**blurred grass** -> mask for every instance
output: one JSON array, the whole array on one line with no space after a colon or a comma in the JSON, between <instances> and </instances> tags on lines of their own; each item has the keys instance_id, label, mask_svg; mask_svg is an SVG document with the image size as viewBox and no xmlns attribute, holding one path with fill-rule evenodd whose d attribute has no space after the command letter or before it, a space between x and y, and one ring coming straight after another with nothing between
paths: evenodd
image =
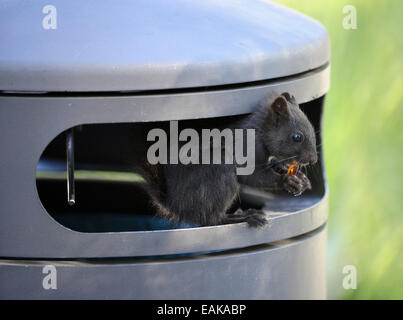
<instances>
[{"instance_id":1,"label":"blurred grass","mask_svg":"<svg viewBox=\"0 0 403 320\"><path fill-rule=\"evenodd\" d=\"M355 1L283 0L278 2L310 16L319 21L328 29L332 44L331 71L331 89L326 99L323 123L323 143L325 162L330 192L328 278L328 297L354 299L403 299L403 256L402 252L403 228L403 80L403 0L373 1L365 0ZM342 285L342 270L345 265L353 265L357 267L358 284L356 290L343 290ZM357 30L346 30L342 27L343 7L350 4L357 8Z\"/></svg>"}]
</instances>

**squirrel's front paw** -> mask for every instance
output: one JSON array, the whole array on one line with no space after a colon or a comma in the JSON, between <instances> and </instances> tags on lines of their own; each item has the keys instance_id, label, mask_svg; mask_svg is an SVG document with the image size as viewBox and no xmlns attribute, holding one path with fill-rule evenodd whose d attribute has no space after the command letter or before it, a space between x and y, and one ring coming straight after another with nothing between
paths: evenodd
<instances>
[{"instance_id":1,"label":"squirrel's front paw","mask_svg":"<svg viewBox=\"0 0 403 320\"><path fill-rule=\"evenodd\" d=\"M282 186L284 190L291 194L295 196L298 196L302 194L305 190L310 189L312 188L309 180L304 173L300 172L299 171L297 175L289 175L287 174L283 176L282 181Z\"/></svg>"}]
</instances>

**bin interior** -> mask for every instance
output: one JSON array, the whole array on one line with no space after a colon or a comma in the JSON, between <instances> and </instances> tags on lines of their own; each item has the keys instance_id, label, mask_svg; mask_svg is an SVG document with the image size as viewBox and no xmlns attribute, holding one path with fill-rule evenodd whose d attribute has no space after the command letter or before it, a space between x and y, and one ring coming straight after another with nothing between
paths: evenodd
<instances>
[{"instance_id":1,"label":"bin interior","mask_svg":"<svg viewBox=\"0 0 403 320\"><path fill-rule=\"evenodd\" d=\"M76 203L72 206L67 203L66 140L66 132L61 133L46 147L37 165L36 179L39 198L47 212L59 223L72 230L83 232L112 232L158 230L194 227L198 225L180 224L155 216L155 211L144 188L146 182L135 170L136 153L133 145L136 141L136 126L144 126L144 124L129 123L84 124L74 128L75 152L75 185ZM278 212L291 212L307 208L321 200L325 192L325 186L321 155L318 163L307 168L307 174L314 188L299 197L292 197L284 192L268 193L248 188L242 189L240 201L234 204L232 210L242 207L264 208ZM324 97L299 105L314 125L317 137L318 151L321 154L321 138L320 131ZM197 126L212 128L217 124L223 125L227 121L232 121L234 117L216 118L180 121L184 128ZM150 125L163 126L167 123L155 123Z\"/></svg>"}]
</instances>

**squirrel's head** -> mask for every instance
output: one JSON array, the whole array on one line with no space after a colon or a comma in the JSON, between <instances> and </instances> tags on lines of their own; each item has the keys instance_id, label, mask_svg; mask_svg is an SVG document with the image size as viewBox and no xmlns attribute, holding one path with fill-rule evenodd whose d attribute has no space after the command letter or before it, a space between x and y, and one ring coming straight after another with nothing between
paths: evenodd
<instances>
[{"instance_id":1,"label":"squirrel's head","mask_svg":"<svg viewBox=\"0 0 403 320\"><path fill-rule=\"evenodd\" d=\"M264 108L266 108L265 117L266 126L267 130L262 133L264 143L271 156L274 156L279 161L285 161L285 163L290 163L296 161L303 165L312 164L316 163L318 159L317 154L315 132L313 127L307 117L300 108L294 97L288 93L283 93L280 95L270 99Z\"/></svg>"}]
</instances>

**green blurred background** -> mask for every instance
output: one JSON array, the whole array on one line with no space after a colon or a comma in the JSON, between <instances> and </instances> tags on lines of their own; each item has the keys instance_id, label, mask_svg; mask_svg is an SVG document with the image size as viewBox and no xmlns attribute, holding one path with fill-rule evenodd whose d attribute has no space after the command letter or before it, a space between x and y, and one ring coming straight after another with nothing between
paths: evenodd
<instances>
[{"instance_id":1,"label":"green blurred background","mask_svg":"<svg viewBox=\"0 0 403 320\"><path fill-rule=\"evenodd\" d=\"M310 16L319 21L327 28L331 39L331 89L327 96L323 122L323 144L325 163L330 191L329 242L328 264L328 297L338 299L403 299L403 256L402 252L403 226L403 69L403 0L377 1L373 0L347 1L283 0L278 2ZM345 290L342 286L343 276L342 270L345 265L354 265L357 269L357 290ZM344 18L343 9L346 5L355 5L357 16L357 29L345 30L342 24Z\"/></svg>"}]
</instances>

